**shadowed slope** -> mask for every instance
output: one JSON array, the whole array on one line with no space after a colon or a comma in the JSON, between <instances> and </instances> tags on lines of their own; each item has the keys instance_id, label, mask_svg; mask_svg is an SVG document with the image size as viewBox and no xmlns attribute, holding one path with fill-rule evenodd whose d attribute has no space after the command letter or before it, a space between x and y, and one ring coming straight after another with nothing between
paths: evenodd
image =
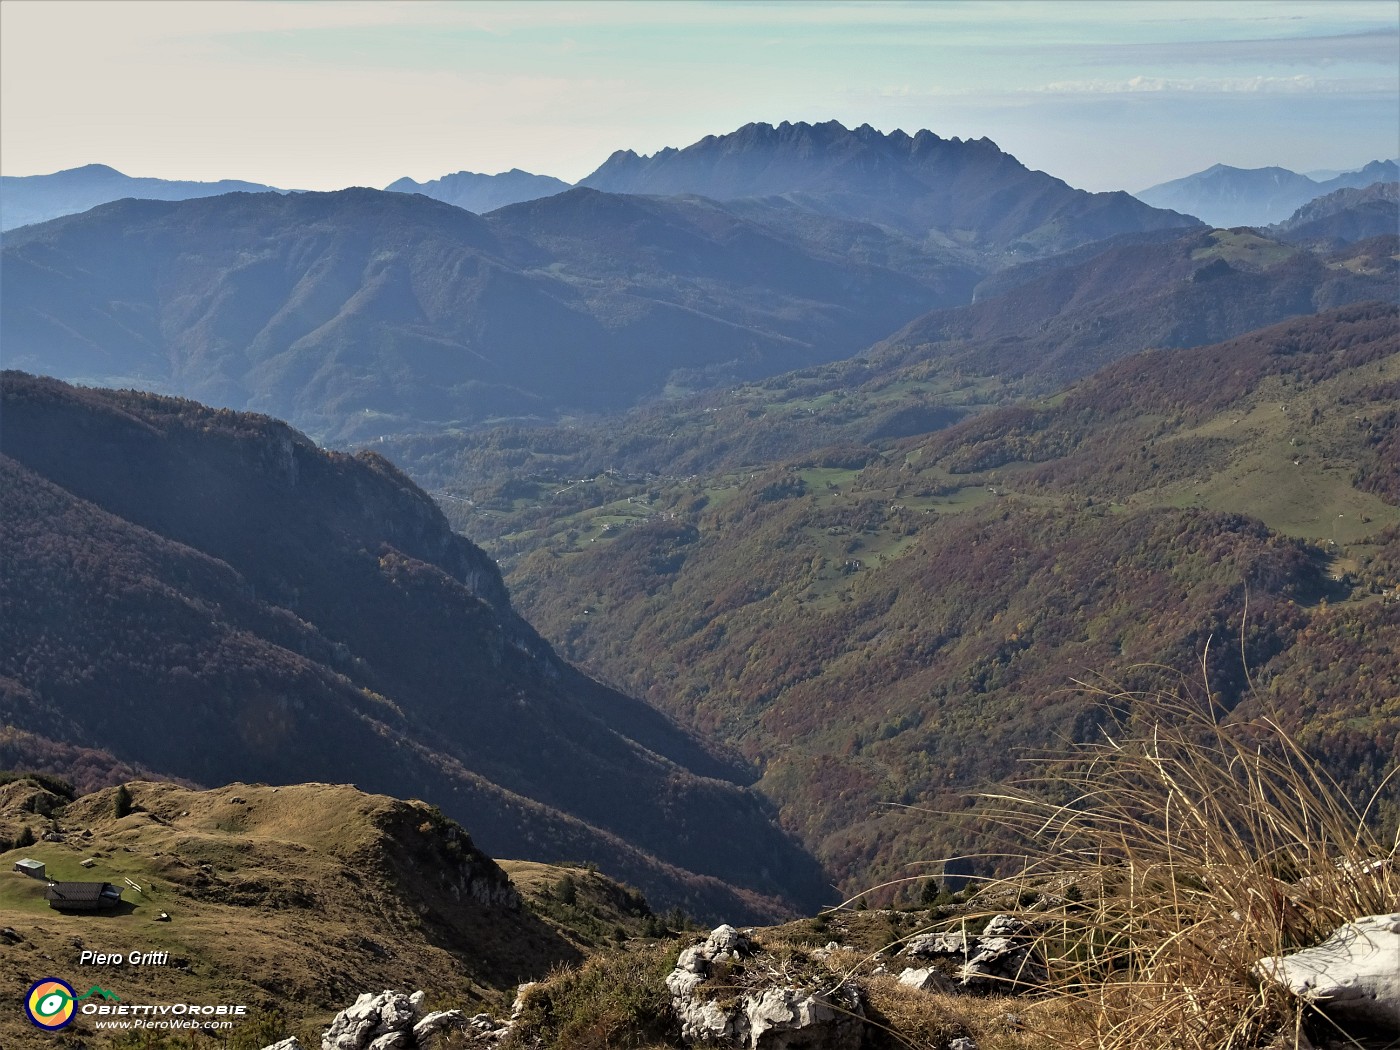
<instances>
[{"instance_id":1,"label":"shadowed slope","mask_svg":"<svg viewBox=\"0 0 1400 1050\"><path fill-rule=\"evenodd\" d=\"M207 784L252 777L279 782L350 779L372 790L427 797L463 819L493 852L537 859L590 858L656 894L708 912L731 895L719 879L804 902L823 894L816 867L774 832L758 799L737 786L743 770L711 754L648 708L583 677L563 663L512 610L496 567L478 548L451 532L432 502L383 459L323 453L282 423L148 395L88 391L10 374L4 385L5 549L4 669L18 704L6 721L41 737L108 751L120 759ZM729 845L752 840L757 856Z\"/></svg>"}]
</instances>

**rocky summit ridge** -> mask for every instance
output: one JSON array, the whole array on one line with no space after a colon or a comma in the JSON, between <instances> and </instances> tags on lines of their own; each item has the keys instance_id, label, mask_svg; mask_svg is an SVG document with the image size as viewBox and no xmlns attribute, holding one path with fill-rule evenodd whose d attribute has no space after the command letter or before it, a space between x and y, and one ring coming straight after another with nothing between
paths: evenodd
<instances>
[{"instance_id":1,"label":"rocky summit ridge","mask_svg":"<svg viewBox=\"0 0 1400 1050\"><path fill-rule=\"evenodd\" d=\"M1115 234L1198 225L1192 217L1146 206L1126 193L1087 193L1045 173L1032 171L989 139L944 139L930 131L883 133L867 124L851 131L835 120L822 123L752 123L724 136L708 136L683 149L665 149L649 157L621 150L578 184L612 192L668 195L692 193L720 200L780 196L813 211L888 225L905 233L979 251L1025 257L1059 251Z\"/></svg>"}]
</instances>

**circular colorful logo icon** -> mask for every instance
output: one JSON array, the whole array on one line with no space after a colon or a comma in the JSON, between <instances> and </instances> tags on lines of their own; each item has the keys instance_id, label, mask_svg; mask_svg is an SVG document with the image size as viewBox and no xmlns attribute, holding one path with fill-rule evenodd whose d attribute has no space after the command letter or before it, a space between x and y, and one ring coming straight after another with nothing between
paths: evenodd
<instances>
[{"instance_id":1,"label":"circular colorful logo icon","mask_svg":"<svg viewBox=\"0 0 1400 1050\"><path fill-rule=\"evenodd\" d=\"M28 991L25 1002L26 1014L33 1024L43 1029L56 1031L69 1025L74 1020L76 992L67 982L50 977L34 983Z\"/></svg>"}]
</instances>

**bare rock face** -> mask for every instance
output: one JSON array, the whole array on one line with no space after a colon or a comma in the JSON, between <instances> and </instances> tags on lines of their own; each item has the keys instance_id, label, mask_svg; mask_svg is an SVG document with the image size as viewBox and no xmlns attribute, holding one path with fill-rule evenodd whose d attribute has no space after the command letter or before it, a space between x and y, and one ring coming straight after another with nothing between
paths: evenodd
<instances>
[{"instance_id":1,"label":"bare rock face","mask_svg":"<svg viewBox=\"0 0 1400 1050\"><path fill-rule=\"evenodd\" d=\"M1255 967L1256 974L1280 983L1296 995L1311 1002L1352 1035L1400 1035L1400 913L1362 917L1339 928L1320 945L1289 955L1262 959Z\"/></svg>"},{"instance_id":2,"label":"bare rock face","mask_svg":"<svg viewBox=\"0 0 1400 1050\"><path fill-rule=\"evenodd\" d=\"M858 989L848 984L816 989L751 982L743 971L744 962L761 962L761 949L745 934L726 924L715 929L703 944L684 949L666 982L684 1043L747 1050L859 1050L864 1017ZM725 965L731 966L735 987L719 1001L705 997L702 986Z\"/></svg>"},{"instance_id":3,"label":"bare rock face","mask_svg":"<svg viewBox=\"0 0 1400 1050\"><path fill-rule=\"evenodd\" d=\"M362 993L354 1004L337 1015L322 1037L322 1050L364 1050L381 1037L411 1025L414 1008L407 995L388 990L378 993ZM396 1023L401 1015L406 1013L409 1019L408 1024Z\"/></svg>"}]
</instances>

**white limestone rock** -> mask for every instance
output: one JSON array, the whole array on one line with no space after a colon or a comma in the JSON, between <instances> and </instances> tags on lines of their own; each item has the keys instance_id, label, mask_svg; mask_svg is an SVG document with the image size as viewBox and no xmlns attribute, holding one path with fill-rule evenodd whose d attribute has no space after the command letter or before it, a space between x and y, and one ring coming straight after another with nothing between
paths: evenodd
<instances>
[{"instance_id":1,"label":"white limestone rock","mask_svg":"<svg viewBox=\"0 0 1400 1050\"><path fill-rule=\"evenodd\" d=\"M322 1050L399 1050L409 1047L417 1011L407 994L387 989L379 993L362 993L354 1004L336 1016L322 1036Z\"/></svg>"},{"instance_id":2,"label":"white limestone rock","mask_svg":"<svg viewBox=\"0 0 1400 1050\"><path fill-rule=\"evenodd\" d=\"M742 1002L741 1045L752 1050L860 1050L863 1023L858 993L850 986L842 986L828 996L786 987L771 988L745 997Z\"/></svg>"},{"instance_id":3,"label":"white limestone rock","mask_svg":"<svg viewBox=\"0 0 1400 1050\"><path fill-rule=\"evenodd\" d=\"M1296 995L1311 1002L1344 1028L1359 1025L1391 1035L1400 1035L1400 913L1362 917L1339 928L1321 944L1290 955L1263 959L1255 966L1256 974L1280 983Z\"/></svg>"},{"instance_id":4,"label":"white limestone rock","mask_svg":"<svg viewBox=\"0 0 1400 1050\"><path fill-rule=\"evenodd\" d=\"M952 955L961 955L966 951L967 940L963 933L954 931L934 934L923 934L910 938L903 949L904 954L927 958Z\"/></svg>"},{"instance_id":5,"label":"white limestone rock","mask_svg":"<svg viewBox=\"0 0 1400 1050\"><path fill-rule=\"evenodd\" d=\"M705 946L711 958L722 952L726 953L747 954L751 948L751 942L748 937L729 924L723 924L712 931L707 939Z\"/></svg>"},{"instance_id":6,"label":"white limestone rock","mask_svg":"<svg viewBox=\"0 0 1400 1050\"><path fill-rule=\"evenodd\" d=\"M936 968L928 967L924 968L906 968L898 978L898 983L920 991L949 993L957 991L957 986L952 980Z\"/></svg>"},{"instance_id":7,"label":"white limestone rock","mask_svg":"<svg viewBox=\"0 0 1400 1050\"><path fill-rule=\"evenodd\" d=\"M462 1010L453 1009L444 1011L438 1011L429 1013L416 1023L411 1030L414 1045L423 1046L431 1038L439 1033L449 1029L454 1030L465 1028L468 1022Z\"/></svg>"},{"instance_id":8,"label":"white limestone rock","mask_svg":"<svg viewBox=\"0 0 1400 1050\"><path fill-rule=\"evenodd\" d=\"M673 999L673 1006L680 1024L682 1041L691 1044L732 1046L741 1044L735 1044L736 1019L733 1012L725 1009L714 1002L702 1001L688 997Z\"/></svg>"},{"instance_id":9,"label":"white limestone rock","mask_svg":"<svg viewBox=\"0 0 1400 1050\"><path fill-rule=\"evenodd\" d=\"M727 1047L736 1050L859 1050L863 1015L858 989L845 984L831 992L819 993L792 987L759 988L725 1001L725 1005L696 994L718 960L735 961L754 955L756 949L750 937L727 924L713 930L704 943L681 951L676 966L666 979L673 1011L680 1024L682 1041L688 1044Z\"/></svg>"},{"instance_id":10,"label":"white limestone rock","mask_svg":"<svg viewBox=\"0 0 1400 1050\"><path fill-rule=\"evenodd\" d=\"M1043 984L1047 976L1043 960L1035 941L1036 931L1030 923L1010 915L998 915L989 920L980 935L970 936L960 931L921 935L910 939L903 953L924 960L940 960L948 967L957 968L959 990L980 994L994 994L1028 990Z\"/></svg>"}]
</instances>

